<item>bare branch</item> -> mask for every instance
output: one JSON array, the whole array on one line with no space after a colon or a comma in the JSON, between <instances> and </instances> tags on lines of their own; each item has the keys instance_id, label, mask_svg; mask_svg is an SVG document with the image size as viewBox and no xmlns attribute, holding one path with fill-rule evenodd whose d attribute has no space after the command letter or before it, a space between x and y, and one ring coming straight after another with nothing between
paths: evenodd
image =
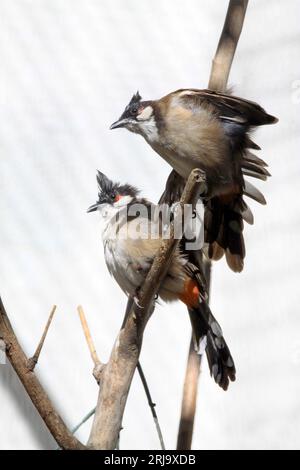
<instances>
[{"instance_id":1,"label":"bare branch","mask_svg":"<svg viewBox=\"0 0 300 470\"><path fill-rule=\"evenodd\" d=\"M183 389L183 396L182 400L180 424L177 441L177 450L184 450L191 449L196 408L198 384L198 379L200 371L201 357L194 349L194 343L192 338L190 345Z\"/></svg>"},{"instance_id":2,"label":"bare branch","mask_svg":"<svg viewBox=\"0 0 300 470\"><path fill-rule=\"evenodd\" d=\"M7 356L38 412L48 428L50 432L60 447L64 449L82 450L87 448L73 436L60 416L57 412L41 384L33 371L28 371L28 359L22 349L18 341L10 322L1 299L0 300L0 338L5 342Z\"/></svg>"},{"instance_id":3,"label":"bare branch","mask_svg":"<svg viewBox=\"0 0 300 470\"><path fill-rule=\"evenodd\" d=\"M49 329L51 323L55 312L57 307L54 305L51 310L49 317L42 336L37 348L33 356L30 358L28 360L27 366L29 371L33 371L38 361L43 345Z\"/></svg>"},{"instance_id":4,"label":"bare branch","mask_svg":"<svg viewBox=\"0 0 300 470\"><path fill-rule=\"evenodd\" d=\"M71 429L72 434L75 434L80 427L92 417L95 412L96 408L95 406L94 408L87 413L81 420L78 424ZM58 446L55 450L60 450L62 449Z\"/></svg>"},{"instance_id":5,"label":"bare branch","mask_svg":"<svg viewBox=\"0 0 300 470\"><path fill-rule=\"evenodd\" d=\"M94 415L96 408L95 406L93 409L89 411L76 426L71 430L72 434L75 434L80 427Z\"/></svg>"},{"instance_id":6,"label":"bare branch","mask_svg":"<svg viewBox=\"0 0 300 470\"><path fill-rule=\"evenodd\" d=\"M248 0L230 0L223 28L215 55L213 61L208 87L213 90L222 92L226 90L229 75L236 48L237 46L242 29L248 3Z\"/></svg>"},{"instance_id":7,"label":"bare branch","mask_svg":"<svg viewBox=\"0 0 300 470\"><path fill-rule=\"evenodd\" d=\"M141 349L144 329L154 309L154 298L168 269L171 258L180 240L174 238L174 224L171 223L170 238L163 241L139 293L139 306L135 304L126 315L125 321L115 343L108 363L103 373L96 411L88 444L90 448L111 450L116 448L125 406L129 390ZM180 202L182 206L189 203L195 199L195 194L204 190L204 180L202 171L195 169L191 173L186 185Z\"/></svg>"},{"instance_id":8,"label":"bare branch","mask_svg":"<svg viewBox=\"0 0 300 470\"><path fill-rule=\"evenodd\" d=\"M91 356L92 359L94 363L94 367L93 374L98 383L101 379L102 374L105 366L105 364L101 362L97 354L95 346L93 341L83 308L81 307L83 306L78 306L77 309L80 319L82 327L86 340Z\"/></svg>"},{"instance_id":9,"label":"bare branch","mask_svg":"<svg viewBox=\"0 0 300 470\"><path fill-rule=\"evenodd\" d=\"M213 90L223 92L226 90L229 75L235 52L242 29L248 3L248 0L230 0L223 28L215 55L213 60L208 87ZM191 338L183 391L182 404L177 443L177 450L187 450L191 449L195 414L196 410L197 394L199 375L201 363L201 356L197 355L193 346L193 338ZM210 282L211 264L208 259L204 261L204 266L206 278L206 284L210 289Z\"/></svg>"},{"instance_id":10,"label":"bare branch","mask_svg":"<svg viewBox=\"0 0 300 470\"><path fill-rule=\"evenodd\" d=\"M77 309L80 319L82 327L87 343L93 361L95 366L101 363L99 359L93 342L89 328L85 315L84 311L82 307L83 306L78 306Z\"/></svg>"}]
</instances>

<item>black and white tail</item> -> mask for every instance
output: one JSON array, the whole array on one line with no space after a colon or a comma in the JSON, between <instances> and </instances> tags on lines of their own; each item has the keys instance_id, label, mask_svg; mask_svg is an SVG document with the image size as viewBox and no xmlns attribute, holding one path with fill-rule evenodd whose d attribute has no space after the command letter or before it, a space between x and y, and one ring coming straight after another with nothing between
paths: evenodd
<instances>
[{"instance_id":1,"label":"black and white tail","mask_svg":"<svg viewBox=\"0 0 300 470\"><path fill-rule=\"evenodd\" d=\"M223 390L227 390L230 381L235 381L236 371L234 361L223 335L221 327L213 315L208 305L205 301L201 301L198 308L189 309L189 313L193 331L194 343L196 351L201 355L205 350L211 375L215 381Z\"/></svg>"}]
</instances>

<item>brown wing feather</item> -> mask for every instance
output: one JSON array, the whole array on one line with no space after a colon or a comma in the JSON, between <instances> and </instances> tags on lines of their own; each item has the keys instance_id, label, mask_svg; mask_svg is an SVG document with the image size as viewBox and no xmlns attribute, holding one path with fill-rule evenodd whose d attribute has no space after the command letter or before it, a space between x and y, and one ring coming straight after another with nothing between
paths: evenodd
<instances>
[{"instance_id":1,"label":"brown wing feather","mask_svg":"<svg viewBox=\"0 0 300 470\"><path fill-rule=\"evenodd\" d=\"M270 115L259 105L255 102L231 95L212 91L207 89L203 90L192 89L188 90L181 89L175 92L180 98L181 103L187 107L196 106L208 107L214 110L220 120L230 120L235 123L251 126L257 126L267 124L273 124L279 120L275 117Z\"/></svg>"},{"instance_id":2,"label":"brown wing feather","mask_svg":"<svg viewBox=\"0 0 300 470\"><path fill-rule=\"evenodd\" d=\"M266 168L267 164L247 149L260 149L249 137L248 132L253 127L265 124L272 124L277 122L277 118L270 115L257 103L224 93L219 93L208 90L188 89L181 89L165 97L165 102L174 99L180 107L189 110L190 114L198 113L202 109L206 110L211 116L220 122L232 145L233 158L237 165L237 179L240 184L240 194L233 193L233 199L226 202L217 197L205 202L205 240L209 245L208 255L213 259L219 259L225 254L229 266L235 271L241 271L243 267L243 260L245 256L245 249L243 237L243 218L247 223L253 224L253 214L242 198L242 193L265 205L265 200L263 196L254 186L243 180L243 174L265 180L270 174ZM171 204L179 199L184 186L184 179L173 170L169 178L160 202L167 202Z\"/></svg>"}]
</instances>

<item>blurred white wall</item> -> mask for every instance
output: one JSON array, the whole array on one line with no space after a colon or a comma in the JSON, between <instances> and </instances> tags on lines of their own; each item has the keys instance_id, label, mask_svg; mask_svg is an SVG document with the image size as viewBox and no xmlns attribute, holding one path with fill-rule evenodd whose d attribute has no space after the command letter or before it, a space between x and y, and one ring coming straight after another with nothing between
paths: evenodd
<instances>
[{"instance_id":1,"label":"blurred white wall","mask_svg":"<svg viewBox=\"0 0 300 470\"><path fill-rule=\"evenodd\" d=\"M206 87L211 63L226 12L227 2L199 0L154 0L150 1L128 0L0 0L0 178L1 188L0 211L0 294L28 356L33 353L52 305L57 303L58 309L37 368L40 377L68 424L73 427L96 404L97 386L91 374L92 366L76 312L78 303L84 306L100 357L106 361L121 322L127 300L106 271L99 237L98 216L86 215L86 209L96 198L95 170L99 168L113 178L140 186L148 197L157 201L170 168L140 138L122 130L111 132L107 128L120 114L137 88L145 99L155 98L180 87ZM280 119L279 125L260 129L255 139L263 148L261 154L269 163L273 177L266 183L258 184L269 200L266 207L251 204L255 214L255 227L246 227L247 258L244 272L239 275L231 273L223 260L215 265L213 272L212 307L223 328L237 365L237 380L226 394L211 381L205 362L200 380L199 398L193 448L272 448L299 448L300 424L300 315L297 294L299 286L299 173L300 167L298 130L300 109L299 30L300 3L296 0L251 0L230 78L237 94L257 101ZM157 307L146 331L141 361L148 379L168 448L175 448L182 388L190 331L186 310L182 305ZM55 448L55 444L27 397L9 365L0 365L0 449ZM121 437L121 449L158 448L159 444L140 382L136 376L131 390ZM90 426L90 422L78 432L79 439L86 440Z\"/></svg>"}]
</instances>

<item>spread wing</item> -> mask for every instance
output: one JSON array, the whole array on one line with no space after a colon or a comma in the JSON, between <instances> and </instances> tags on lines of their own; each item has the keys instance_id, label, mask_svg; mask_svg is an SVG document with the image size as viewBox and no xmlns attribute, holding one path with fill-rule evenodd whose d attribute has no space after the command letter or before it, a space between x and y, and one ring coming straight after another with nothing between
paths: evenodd
<instances>
[{"instance_id":1,"label":"spread wing","mask_svg":"<svg viewBox=\"0 0 300 470\"><path fill-rule=\"evenodd\" d=\"M209 90L186 89L188 90L179 90L175 92L180 102L184 107L197 109L199 106L211 110L225 125L230 123L249 127L275 123L279 120L277 118L268 114L261 106L254 102L228 94L216 92Z\"/></svg>"},{"instance_id":2,"label":"spread wing","mask_svg":"<svg viewBox=\"0 0 300 470\"><path fill-rule=\"evenodd\" d=\"M219 121L232 145L232 154L238 157L243 175L249 176L265 180L270 174L266 168L267 164L261 159L252 153L250 149L260 149L250 138L248 132L254 127L266 124L272 124L277 122L277 118L270 115L257 103L224 93L219 93L208 90L182 89L173 93L178 105L196 114L205 109L211 116ZM242 262L244 255L244 249L242 235L242 219L251 224L253 223L253 214L243 199L241 195L233 201L225 205L217 197L205 202L205 241L209 243L211 251L218 240L219 253L214 252L214 259L220 258L224 253L225 249L229 247L229 251L234 259L238 258L239 263L236 267L233 263L229 263L233 270L240 271L242 267ZM180 199L185 183L184 179L173 170L168 179L165 190L159 203L166 202L171 204ZM245 195L265 205L265 199L261 192L248 181L244 181L241 191ZM239 228L236 235L233 229L229 234L221 228L230 228L230 221L234 221L234 226Z\"/></svg>"},{"instance_id":3,"label":"spread wing","mask_svg":"<svg viewBox=\"0 0 300 470\"><path fill-rule=\"evenodd\" d=\"M268 114L261 106L254 102L228 94L214 92L210 90L184 89L174 93L180 105L196 113L201 109L205 109L218 119L224 130L225 135L229 138L233 149L242 149L243 153L241 163L242 172L246 176L254 177L265 181L270 174L266 168L267 164L261 159L252 153L250 149L254 149L258 150L261 148L253 142L248 135L248 131L257 126L276 123L279 119Z\"/></svg>"}]
</instances>

